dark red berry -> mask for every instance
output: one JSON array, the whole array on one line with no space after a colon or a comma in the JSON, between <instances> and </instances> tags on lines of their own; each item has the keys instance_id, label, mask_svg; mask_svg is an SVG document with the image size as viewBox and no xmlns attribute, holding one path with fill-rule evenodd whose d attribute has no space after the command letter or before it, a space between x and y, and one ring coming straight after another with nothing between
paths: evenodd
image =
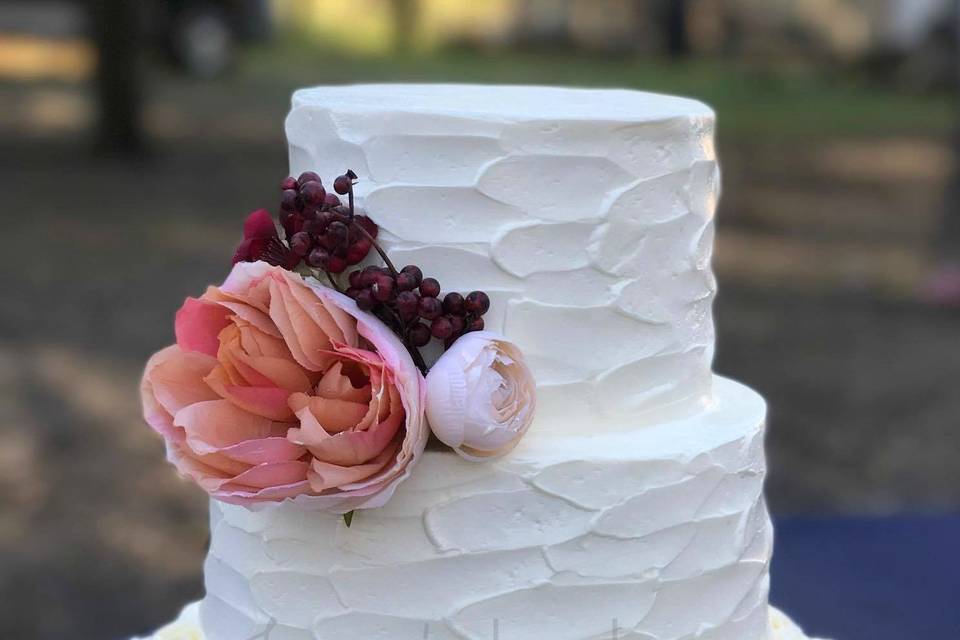
<instances>
[{"instance_id":1,"label":"dark red berry","mask_svg":"<svg viewBox=\"0 0 960 640\"><path fill-rule=\"evenodd\" d=\"M335 274L341 273L347 269L348 265L345 259L342 257L334 255L330 257L329 264L328 262L327 270Z\"/></svg>"},{"instance_id":2,"label":"dark red berry","mask_svg":"<svg viewBox=\"0 0 960 640\"><path fill-rule=\"evenodd\" d=\"M342 222L338 221L334 221L327 227L326 235L330 238L332 243L337 247L347 241L348 227Z\"/></svg>"},{"instance_id":3,"label":"dark red berry","mask_svg":"<svg viewBox=\"0 0 960 640\"><path fill-rule=\"evenodd\" d=\"M368 255L372 247L371 243L367 239L362 239L356 242L355 242L348 248L346 257L349 264L353 265L362 262Z\"/></svg>"},{"instance_id":4,"label":"dark red berry","mask_svg":"<svg viewBox=\"0 0 960 640\"><path fill-rule=\"evenodd\" d=\"M313 243L309 234L305 231L300 231L292 236L290 240L290 247L294 254L301 257L305 256L310 253Z\"/></svg>"},{"instance_id":5,"label":"dark red berry","mask_svg":"<svg viewBox=\"0 0 960 640\"><path fill-rule=\"evenodd\" d=\"M368 311L372 310L376 305L376 301L370 290L360 290L355 299L357 303L357 305L361 310Z\"/></svg>"},{"instance_id":6,"label":"dark red berry","mask_svg":"<svg viewBox=\"0 0 960 640\"><path fill-rule=\"evenodd\" d=\"M393 280L388 277L382 276L377 279L371 290L374 296L379 302L388 302L395 293L395 285Z\"/></svg>"},{"instance_id":7,"label":"dark red berry","mask_svg":"<svg viewBox=\"0 0 960 640\"><path fill-rule=\"evenodd\" d=\"M355 300L359 294L363 290L355 287L350 287L345 291L345 295Z\"/></svg>"},{"instance_id":8,"label":"dark red berry","mask_svg":"<svg viewBox=\"0 0 960 640\"><path fill-rule=\"evenodd\" d=\"M411 291L416 288L414 277L408 273L400 273L397 277L397 286L400 291Z\"/></svg>"},{"instance_id":9,"label":"dark red berry","mask_svg":"<svg viewBox=\"0 0 960 640\"><path fill-rule=\"evenodd\" d=\"M338 207L341 203L340 199L334 194L328 192L325 197L324 206L328 208Z\"/></svg>"},{"instance_id":10,"label":"dark red berry","mask_svg":"<svg viewBox=\"0 0 960 640\"><path fill-rule=\"evenodd\" d=\"M463 313L465 308L464 303L464 299L462 295L455 292L447 293L443 300L443 308L445 313L459 315Z\"/></svg>"},{"instance_id":11,"label":"dark red berry","mask_svg":"<svg viewBox=\"0 0 960 640\"><path fill-rule=\"evenodd\" d=\"M306 205L317 207L323 204L326 194L324 187L318 182L308 182L302 186L300 192Z\"/></svg>"},{"instance_id":12,"label":"dark red berry","mask_svg":"<svg viewBox=\"0 0 960 640\"><path fill-rule=\"evenodd\" d=\"M306 171L301 173L297 180L298 186L302 189L305 184L311 182L315 182L319 183L322 182L320 176L316 173L312 171Z\"/></svg>"},{"instance_id":13,"label":"dark red berry","mask_svg":"<svg viewBox=\"0 0 960 640\"><path fill-rule=\"evenodd\" d=\"M411 328L409 332L409 339L411 344L416 347L422 347L428 344L431 338L431 330L426 324L418 323Z\"/></svg>"},{"instance_id":14,"label":"dark red berry","mask_svg":"<svg viewBox=\"0 0 960 640\"><path fill-rule=\"evenodd\" d=\"M281 185L281 191L292 190L296 190L298 187L297 180L290 175L282 180Z\"/></svg>"},{"instance_id":15,"label":"dark red berry","mask_svg":"<svg viewBox=\"0 0 960 640\"><path fill-rule=\"evenodd\" d=\"M489 310L490 302L488 295L486 293L479 291L470 292L466 297L465 302L466 309L471 313L477 315L483 315Z\"/></svg>"},{"instance_id":16,"label":"dark red berry","mask_svg":"<svg viewBox=\"0 0 960 640\"><path fill-rule=\"evenodd\" d=\"M288 211L292 211L296 209L297 191L293 189L285 189L281 195L281 209Z\"/></svg>"},{"instance_id":17,"label":"dark red berry","mask_svg":"<svg viewBox=\"0 0 960 640\"><path fill-rule=\"evenodd\" d=\"M378 267L372 265L363 269L360 278L360 286L364 288L372 287L375 282L380 272Z\"/></svg>"},{"instance_id":18,"label":"dark red berry","mask_svg":"<svg viewBox=\"0 0 960 640\"><path fill-rule=\"evenodd\" d=\"M440 295L441 288L439 282L433 278L424 278L421 283L419 289L422 296L430 298L435 298Z\"/></svg>"},{"instance_id":19,"label":"dark red berry","mask_svg":"<svg viewBox=\"0 0 960 640\"><path fill-rule=\"evenodd\" d=\"M479 317L475 317L468 320L466 324L465 331L466 332L483 331L485 324L484 319Z\"/></svg>"},{"instance_id":20,"label":"dark red berry","mask_svg":"<svg viewBox=\"0 0 960 640\"><path fill-rule=\"evenodd\" d=\"M450 321L452 325L454 334L458 335L462 333L465 327L466 323L464 317L459 315L448 315L447 317Z\"/></svg>"},{"instance_id":21,"label":"dark red berry","mask_svg":"<svg viewBox=\"0 0 960 640\"><path fill-rule=\"evenodd\" d=\"M362 270L357 270L350 273L348 279L349 284L351 288L363 288L361 284Z\"/></svg>"},{"instance_id":22,"label":"dark red berry","mask_svg":"<svg viewBox=\"0 0 960 640\"><path fill-rule=\"evenodd\" d=\"M407 274L413 277L415 283L415 287L419 286L423 280L423 275L422 270L418 267L414 265L409 265L404 267L401 271L401 273Z\"/></svg>"},{"instance_id":23,"label":"dark red berry","mask_svg":"<svg viewBox=\"0 0 960 640\"><path fill-rule=\"evenodd\" d=\"M433 320L431 324L431 332L434 337L443 340L453 335L454 331L452 323L445 317L441 316Z\"/></svg>"},{"instance_id":24,"label":"dark red berry","mask_svg":"<svg viewBox=\"0 0 960 640\"><path fill-rule=\"evenodd\" d=\"M402 291L397 296L396 303L397 309L404 321L409 321L417 317L418 313L418 307L420 298L412 291Z\"/></svg>"},{"instance_id":25,"label":"dark red berry","mask_svg":"<svg viewBox=\"0 0 960 640\"><path fill-rule=\"evenodd\" d=\"M421 317L428 320L433 320L442 314L442 304L436 298L428 297L424 297L420 299L418 306L418 312Z\"/></svg>"},{"instance_id":26,"label":"dark red berry","mask_svg":"<svg viewBox=\"0 0 960 640\"><path fill-rule=\"evenodd\" d=\"M348 194L350 190L352 185L352 181L349 177L345 175L341 175L336 178L334 182L334 189L339 195L344 195Z\"/></svg>"},{"instance_id":27,"label":"dark red berry","mask_svg":"<svg viewBox=\"0 0 960 640\"><path fill-rule=\"evenodd\" d=\"M318 247L311 250L306 259L307 264L311 267L324 270L328 270L331 259L331 256L329 252L322 248Z\"/></svg>"}]
</instances>

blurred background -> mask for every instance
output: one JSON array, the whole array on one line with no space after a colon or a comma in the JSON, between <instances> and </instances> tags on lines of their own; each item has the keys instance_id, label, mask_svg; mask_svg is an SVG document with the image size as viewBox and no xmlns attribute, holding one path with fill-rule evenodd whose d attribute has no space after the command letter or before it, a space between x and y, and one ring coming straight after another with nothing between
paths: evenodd
<instances>
[{"instance_id":1,"label":"blurred background","mask_svg":"<svg viewBox=\"0 0 960 640\"><path fill-rule=\"evenodd\" d=\"M100 0L70 2L0 0L0 592L0 639L122 638L154 628L202 593L201 567L207 536L206 500L164 463L161 442L141 422L136 387L146 356L172 341L172 315L184 298L223 278L245 213L274 203L287 164L283 122L291 91L302 85L375 81L444 81L619 86L695 96L717 109L724 186L715 264L720 277L718 370L758 388L771 403L768 496L780 528L772 598L813 632L843 640L959 638L960 513L960 56L957 49L960 3L950 0Z\"/></svg>"}]
</instances>

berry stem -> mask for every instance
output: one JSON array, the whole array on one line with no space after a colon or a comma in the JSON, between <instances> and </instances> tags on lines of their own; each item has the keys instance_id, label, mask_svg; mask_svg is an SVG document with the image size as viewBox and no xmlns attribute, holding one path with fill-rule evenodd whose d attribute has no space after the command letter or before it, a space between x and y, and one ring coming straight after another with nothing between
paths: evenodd
<instances>
[{"instance_id":1,"label":"berry stem","mask_svg":"<svg viewBox=\"0 0 960 640\"><path fill-rule=\"evenodd\" d=\"M342 287L340 287L332 273L329 271L324 271L327 278L331 285L331 287L339 293L343 293Z\"/></svg>"},{"instance_id":2,"label":"berry stem","mask_svg":"<svg viewBox=\"0 0 960 640\"><path fill-rule=\"evenodd\" d=\"M399 274L399 273L395 266L379 243L377 241L368 231L355 221L352 222L352 227L359 230L363 236L371 242L373 246L381 257L395 279Z\"/></svg>"},{"instance_id":3,"label":"berry stem","mask_svg":"<svg viewBox=\"0 0 960 640\"><path fill-rule=\"evenodd\" d=\"M418 348L412 345L407 338L404 338L403 342L411 356L415 364L425 377L428 372L428 368Z\"/></svg>"}]
</instances>

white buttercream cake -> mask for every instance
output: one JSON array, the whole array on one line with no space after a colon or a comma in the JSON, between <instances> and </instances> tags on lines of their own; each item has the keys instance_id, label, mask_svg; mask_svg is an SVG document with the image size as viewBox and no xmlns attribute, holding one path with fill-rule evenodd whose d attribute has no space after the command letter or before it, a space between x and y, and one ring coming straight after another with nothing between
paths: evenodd
<instances>
[{"instance_id":1,"label":"white buttercream cake","mask_svg":"<svg viewBox=\"0 0 960 640\"><path fill-rule=\"evenodd\" d=\"M525 439L503 459L476 465L448 451L430 450L385 507L357 512L349 529L339 514L304 511L284 502L257 509L211 502L212 543L205 567L206 597L159 639L201 637L211 640L429 639L570 640L797 640L806 636L767 605L772 529L763 498L765 404L748 388L710 373L715 338L710 308L716 287L710 264L720 177L713 144L714 114L694 100L631 91L464 85L361 85L296 91L287 124L292 176L309 169L326 176L356 170L358 202L381 227L381 236L394 262L418 264L452 290L483 289L493 301L486 325L523 348L537 382L538 414Z\"/></svg>"}]
</instances>

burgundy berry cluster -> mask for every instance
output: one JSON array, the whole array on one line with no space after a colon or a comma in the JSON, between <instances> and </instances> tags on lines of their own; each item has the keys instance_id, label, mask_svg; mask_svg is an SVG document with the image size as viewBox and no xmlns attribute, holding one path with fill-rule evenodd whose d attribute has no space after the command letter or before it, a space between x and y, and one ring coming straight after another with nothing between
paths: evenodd
<instances>
[{"instance_id":1,"label":"burgundy berry cluster","mask_svg":"<svg viewBox=\"0 0 960 640\"><path fill-rule=\"evenodd\" d=\"M280 222L287 235L290 251L297 261L301 260L312 268L335 274L340 273L364 260L374 245L379 228L368 216L355 215L352 183L358 177L350 170L336 178L333 187L337 194L349 196L348 206L344 206L336 193L327 192L318 174L311 171L304 172L297 178L288 177L282 183Z\"/></svg>"},{"instance_id":2,"label":"burgundy berry cluster","mask_svg":"<svg viewBox=\"0 0 960 640\"><path fill-rule=\"evenodd\" d=\"M349 277L350 288L345 293L354 299L360 309L372 312L386 322L410 346L417 348L426 346L433 337L443 341L446 348L465 333L484 330L483 316L490 308L489 296L480 290L464 296L453 291L441 297L441 285L436 279L423 276L422 270L414 265L409 265L398 271L388 261L386 267L372 266L352 272Z\"/></svg>"}]
</instances>

